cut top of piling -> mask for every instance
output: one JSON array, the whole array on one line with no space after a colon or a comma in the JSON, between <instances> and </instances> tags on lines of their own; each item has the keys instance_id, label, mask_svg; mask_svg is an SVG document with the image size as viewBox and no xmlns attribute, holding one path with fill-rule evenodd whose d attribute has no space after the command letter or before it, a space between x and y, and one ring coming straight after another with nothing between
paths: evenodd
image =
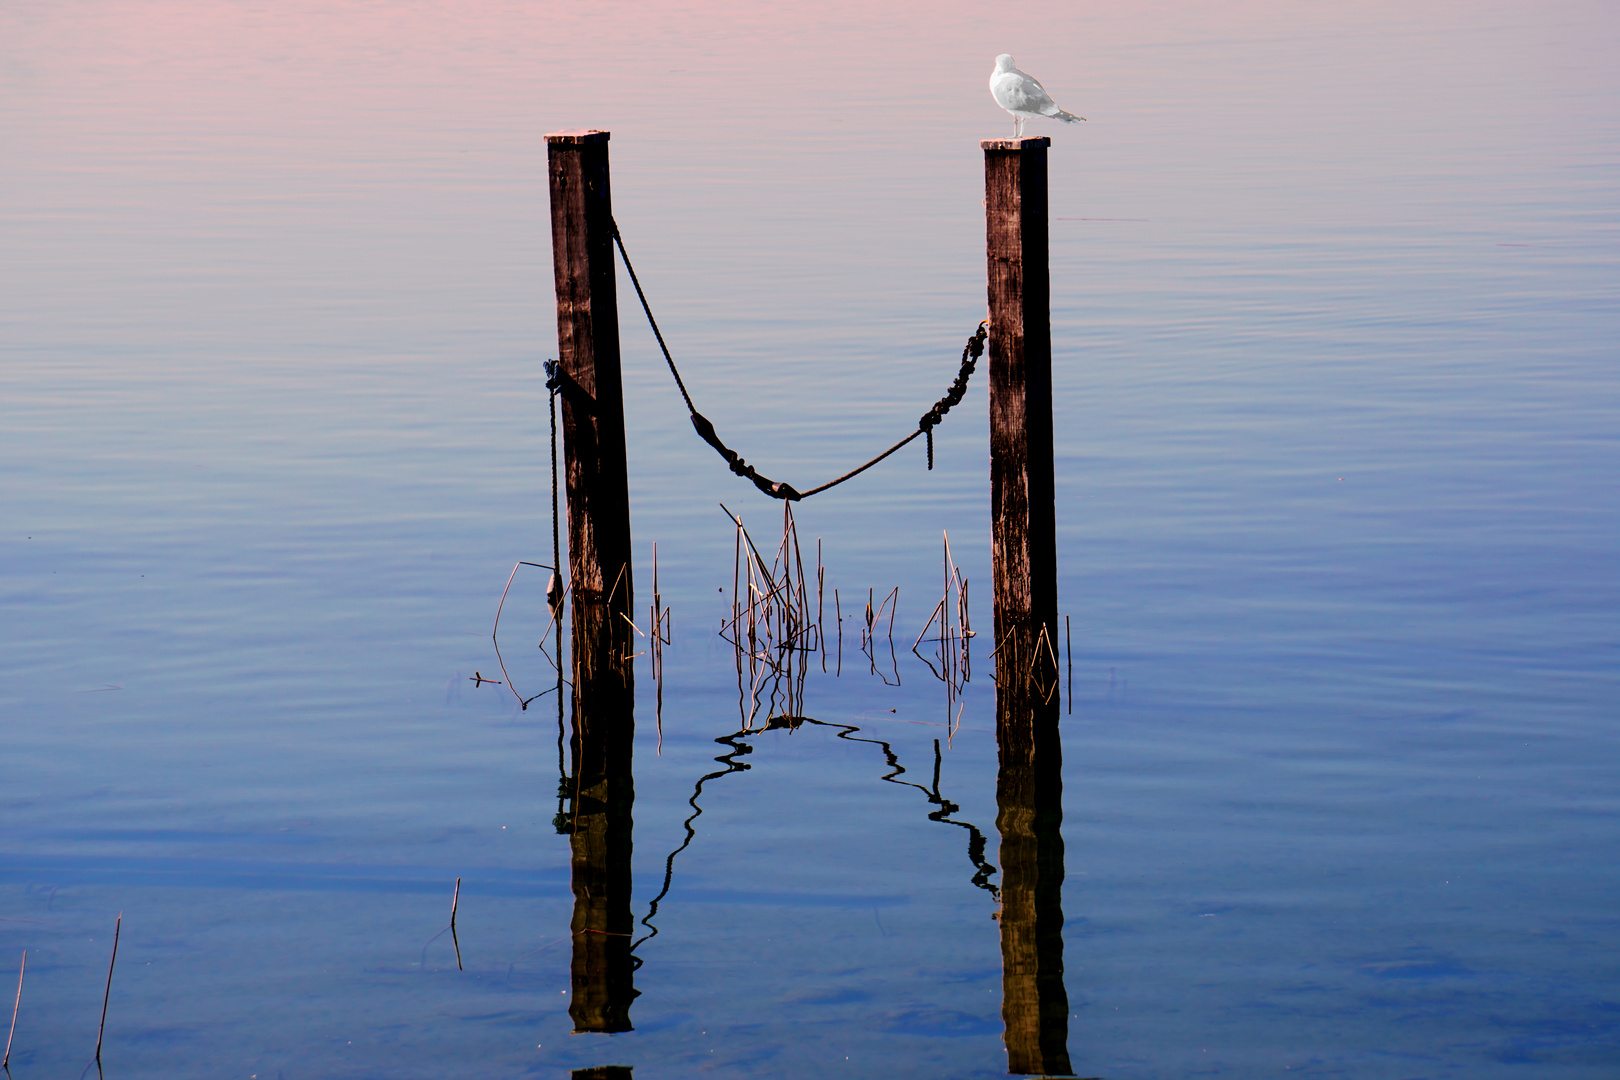
<instances>
[{"instance_id":1,"label":"cut top of piling","mask_svg":"<svg viewBox=\"0 0 1620 1080\"><path fill-rule=\"evenodd\" d=\"M1051 143L1050 137L1025 137L1018 139L987 139L980 142L981 148L986 151L999 150L1005 151L1022 150L1028 148L1049 147Z\"/></svg>"},{"instance_id":2,"label":"cut top of piling","mask_svg":"<svg viewBox=\"0 0 1620 1080\"><path fill-rule=\"evenodd\" d=\"M610 138L610 132L593 129L576 129L545 134L545 139L548 144L581 145L602 142L607 142Z\"/></svg>"}]
</instances>

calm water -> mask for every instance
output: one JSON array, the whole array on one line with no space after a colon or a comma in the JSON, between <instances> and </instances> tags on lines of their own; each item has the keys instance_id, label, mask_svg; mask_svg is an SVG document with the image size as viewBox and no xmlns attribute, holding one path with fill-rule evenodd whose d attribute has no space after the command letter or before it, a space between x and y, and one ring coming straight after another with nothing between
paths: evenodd
<instances>
[{"instance_id":1,"label":"calm water","mask_svg":"<svg viewBox=\"0 0 1620 1080\"><path fill-rule=\"evenodd\" d=\"M807 488L894 440L945 387L984 304L981 138L1011 133L983 83L1006 50L1089 123L1050 133L1061 610L1073 624L1073 693L1064 700L1065 959L1070 1053L1078 1076L1611 1077L1620 1066L1619 713L1620 125L1620 14L1601 3L1144 4L1124 9L844 4L774 12L743 5L10 2L0 9L0 807L0 990L29 951L11 1075L72 1077L92 1058L114 917L125 917L103 1053L107 1077L552 1077L611 1063L644 1077L1004 1075L997 902L973 881L966 831L928 818L937 739L940 793L996 845L994 692L981 673L949 729L945 687L906 649L938 596L942 531L971 583L989 583L984 384L941 428L934 472L911 450L798 512L843 598L899 586L898 659L879 679L846 635L842 677L812 677L803 712L828 723L747 735L749 768L709 780L638 968L630 1034L570 1034L568 838L557 834L558 732L550 697L522 712L494 671L489 625L514 562L550 560L544 359L555 350L542 133L582 125L612 130L615 212L699 405L762 471ZM730 651L717 637L734 544L720 500L768 538L781 511L734 479L693 436L625 283L621 290L638 601L650 601L652 542L675 625L658 735L649 671L637 670L635 915L660 891L696 786L742 724ZM508 672L526 694L542 688L543 571L523 571L502 617ZM444 924L459 875L458 966Z\"/></svg>"}]
</instances>

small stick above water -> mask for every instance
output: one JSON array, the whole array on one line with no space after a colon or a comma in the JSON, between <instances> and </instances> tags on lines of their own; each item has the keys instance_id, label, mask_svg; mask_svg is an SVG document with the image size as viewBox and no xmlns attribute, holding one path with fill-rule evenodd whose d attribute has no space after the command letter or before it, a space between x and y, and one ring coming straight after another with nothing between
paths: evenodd
<instances>
[{"instance_id":1,"label":"small stick above water","mask_svg":"<svg viewBox=\"0 0 1620 1080\"><path fill-rule=\"evenodd\" d=\"M104 1000L96 1048L95 1061L100 1062L112 978L115 965L118 945L121 932L121 921L122 913L120 912L115 925L115 935L104 994Z\"/></svg>"},{"instance_id":2,"label":"small stick above water","mask_svg":"<svg viewBox=\"0 0 1620 1080\"><path fill-rule=\"evenodd\" d=\"M459 970L463 970L458 937L456 931L456 918L459 899L459 890L462 879L458 876L453 894L452 909L450 920L450 929L454 946Z\"/></svg>"},{"instance_id":3,"label":"small stick above water","mask_svg":"<svg viewBox=\"0 0 1620 1080\"><path fill-rule=\"evenodd\" d=\"M824 674L826 670L826 656L824 628L824 580L825 568L822 561L822 539L818 536L817 541L816 570L817 590L817 642L818 650L821 654L821 665Z\"/></svg>"},{"instance_id":4,"label":"small stick above water","mask_svg":"<svg viewBox=\"0 0 1620 1080\"><path fill-rule=\"evenodd\" d=\"M841 607L838 590L835 586L835 617L837 624L837 658L835 676L841 676L842 632L842 624Z\"/></svg>"},{"instance_id":5,"label":"small stick above water","mask_svg":"<svg viewBox=\"0 0 1620 1080\"><path fill-rule=\"evenodd\" d=\"M1072 636L1070 630L1070 616L1066 613L1064 617L1065 624L1067 679L1068 712L1072 714L1073 697L1072 682Z\"/></svg>"},{"instance_id":6,"label":"small stick above water","mask_svg":"<svg viewBox=\"0 0 1620 1080\"><path fill-rule=\"evenodd\" d=\"M14 1036L20 1001L26 964L26 950L23 950L19 972L19 979L9 1033L3 1060L0 1058L0 1067L7 1067L9 1063L9 1056Z\"/></svg>"}]
</instances>

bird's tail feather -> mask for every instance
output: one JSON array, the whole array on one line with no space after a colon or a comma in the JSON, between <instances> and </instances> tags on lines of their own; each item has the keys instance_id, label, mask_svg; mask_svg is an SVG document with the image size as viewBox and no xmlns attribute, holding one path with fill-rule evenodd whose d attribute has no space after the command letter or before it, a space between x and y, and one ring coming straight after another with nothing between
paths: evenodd
<instances>
[{"instance_id":1,"label":"bird's tail feather","mask_svg":"<svg viewBox=\"0 0 1620 1080\"><path fill-rule=\"evenodd\" d=\"M1064 110L1059 109L1053 116L1053 118L1069 123L1084 121L1086 118L1077 116Z\"/></svg>"}]
</instances>

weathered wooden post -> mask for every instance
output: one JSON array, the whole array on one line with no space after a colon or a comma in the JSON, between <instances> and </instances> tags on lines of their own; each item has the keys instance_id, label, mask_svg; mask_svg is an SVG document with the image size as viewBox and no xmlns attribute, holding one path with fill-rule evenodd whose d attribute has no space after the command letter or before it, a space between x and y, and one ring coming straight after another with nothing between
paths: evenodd
<instances>
[{"instance_id":1,"label":"weathered wooden post","mask_svg":"<svg viewBox=\"0 0 1620 1080\"><path fill-rule=\"evenodd\" d=\"M571 1015L578 1031L629 1031L629 1007L634 994L630 951L634 704L629 617L633 607L627 473L616 297L607 131L574 131L547 134L559 354L558 384L562 405L569 552L574 790L571 845L574 906Z\"/></svg>"},{"instance_id":2,"label":"weathered wooden post","mask_svg":"<svg viewBox=\"0 0 1620 1080\"><path fill-rule=\"evenodd\" d=\"M988 296L990 322L989 363L994 621L998 689L1027 687L1043 697L1055 692L1057 624L1047 180L1048 137L985 141Z\"/></svg>"},{"instance_id":3,"label":"weathered wooden post","mask_svg":"<svg viewBox=\"0 0 1620 1080\"><path fill-rule=\"evenodd\" d=\"M628 492L609 175L608 131L578 131L547 134L566 486L570 584L572 596L572 663L577 722L581 695L588 696L601 680L631 685L632 670L619 643L628 643L625 619L633 609Z\"/></svg>"},{"instance_id":4,"label":"weathered wooden post","mask_svg":"<svg viewBox=\"0 0 1620 1080\"><path fill-rule=\"evenodd\" d=\"M1061 831L1062 754L1058 726L1056 569L1047 183L1048 137L985 141L989 342L993 572L999 772L997 784L1005 1038L1010 1073L1068 1074L1067 1030L1068 1001L1064 984L1061 895L1065 855Z\"/></svg>"}]
</instances>

